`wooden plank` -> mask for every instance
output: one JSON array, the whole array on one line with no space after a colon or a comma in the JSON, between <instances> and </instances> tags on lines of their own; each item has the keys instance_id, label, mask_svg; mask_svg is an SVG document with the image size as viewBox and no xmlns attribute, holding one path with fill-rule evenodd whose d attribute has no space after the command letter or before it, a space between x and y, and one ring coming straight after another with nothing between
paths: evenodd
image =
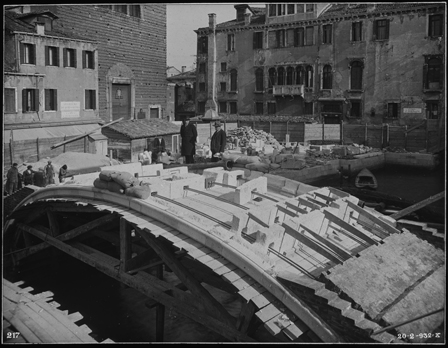
<instances>
[{"instance_id":1,"label":"wooden plank","mask_svg":"<svg viewBox=\"0 0 448 348\"><path fill-rule=\"evenodd\" d=\"M276 297L267 291L258 295L251 299L258 308L262 308L270 304L271 302L276 300Z\"/></svg>"},{"instance_id":2,"label":"wooden plank","mask_svg":"<svg viewBox=\"0 0 448 348\"><path fill-rule=\"evenodd\" d=\"M170 251L152 235L146 231L137 229L137 231L162 259L175 273L176 275L189 290L194 294L199 297L210 314L217 317L217 319L221 320L231 326L234 325L234 319L220 303L193 277L184 265L174 258Z\"/></svg>"},{"instance_id":3,"label":"wooden plank","mask_svg":"<svg viewBox=\"0 0 448 348\"><path fill-rule=\"evenodd\" d=\"M222 277L226 279L232 283L241 278L247 275L245 272L238 268L235 269L222 275Z\"/></svg>"},{"instance_id":4,"label":"wooden plank","mask_svg":"<svg viewBox=\"0 0 448 348\"><path fill-rule=\"evenodd\" d=\"M264 323L276 316L283 313L272 303L271 303L254 314Z\"/></svg>"},{"instance_id":5,"label":"wooden plank","mask_svg":"<svg viewBox=\"0 0 448 348\"><path fill-rule=\"evenodd\" d=\"M306 245L323 256L332 261L338 264L340 264L343 262L335 256L330 252L324 248L315 241L308 237L298 231L297 231L286 222L281 225L285 228L285 232L289 234L295 238L302 243Z\"/></svg>"},{"instance_id":6,"label":"wooden plank","mask_svg":"<svg viewBox=\"0 0 448 348\"><path fill-rule=\"evenodd\" d=\"M287 214L288 216L295 217L297 214L290 211L286 208L280 205L276 205L277 209L281 212ZM285 203L287 203L286 201Z\"/></svg>"},{"instance_id":7,"label":"wooden plank","mask_svg":"<svg viewBox=\"0 0 448 348\"><path fill-rule=\"evenodd\" d=\"M422 201L403 209L396 213L391 215L390 217L395 218L393 219L397 220L411 213L439 200L444 197L445 197L445 191L443 191Z\"/></svg>"},{"instance_id":8,"label":"wooden plank","mask_svg":"<svg viewBox=\"0 0 448 348\"><path fill-rule=\"evenodd\" d=\"M306 214L309 213L305 210L289 202L285 202L285 203L287 207L292 209L302 214Z\"/></svg>"},{"instance_id":9,"label":"wooden plank","mask_svg":"<svg viewBox=\"0 0 448 348\"><path fill-rule=\"evenodd\" d=\"M324 210L325 217L330 221L338 225L342 228L348 232L349 232L369 245L377 245L378 243L359 230L355 227L344 221L338 217L326 210Z\"/></svg>"},{"instance_id":10,"label":"wooden plank","mask_svg":"<svg viewBox=\"0 0 448 348\"><path fill-rule=\"evenodd\" d=\"M319 210L320 208L320 206L313 203L309 201L308 200L301 197L298 197L298 199L299 203L314 210Z\"/></svg>"},{"instance_id":11,"label":"wooden plank","mask_svg":"<svg viewBox=\"0 0 448 348\"><path fill-rule=\"evenodd\" d=\"M207 263L206 262L206 267L207 266L213 270L220 268L225 265L230 263L231 262L222 257L220 257L218 258L213 260Z\"/></svg>"},{"instance_id":12,"label":"wooden plank","mask_svg":"<svg viewBox=\"0 0 448 348\"><path fill-rule=\"evenodd\" d=\"M329 191L333 194L341 198L348 197L351 195L343 191L336 189L332 187L328 187Z\"/></svg>"},{"instance_id":13,"label":"wooden plank","mask_svg":"<svg viewBox=\"0 0 448 348\"><path fill-rule=\"evenodd\" d=\"M122 216L119 221L120 244L120 265L125 273L130 269L128 263L131 258L132 251L131 250L131 227L127 221Z\"/></svg>"},{"instance_id":14,"label":"wooden plank","mask_svg":"<svg viewBox=\"0 0 448 348\"><path fill-rule=\"evenodd\" d=\"M295 322L294 323L294 324L287 327L283 330L283 333L289 338L293 341L298 338L306 332L310 331L308 327L304 326L305 325L299 320ZM297 325L298 322L302 323L302 324Z\"/></svg>"},{"instance_id":15,"label":"wooden plank","mask_svg":"<svg viewBox=\"0 0 448 348\"><path fill-rule=\"evenodd\" d=\"M352 202L351 201L347 201L349 207L360 214L364 215L365 216L379 226L391 234L397 233L401 232L389 224L383 221L375 216L371 214L367 211L358 206ZM381 237L382 236L377 234L377 236ZM371 232L375 234L373 231Z\"/></svg>"},{"instance_id":16,"label":"wooden plank","mask_svg":"<svg viewBox=\"0 0 448 348\"><path fill-rule=\"evenodd\" d=\"M224 265L219 268L214 270L214 272L218 275L223 275L232 271L238 268L237 267L237 266L232 263L231 263Z\"/></svg>"},{"instance_id":17,"label":"wooden plank","mask_svg":"<svg viewBox=\"0 0 448 348\"><path fill-rule=\"evenodd\" d=\"M317 197L318 197L326 201L327 205L330 201L331 204L331 202L335 202L337 200L331 197L327 196L326 196L318 192L312 191L314 192L310 192L313 194Z\"/></svg>"},{"instance_id":18,"label":"wooden plank","mask_svg":"<svg viewBox=\"0 0 448 348\"><path fill-rule=\"evenodd\" d=\"M274 336L278 334L282 331L283 327L280 327L279 325L280 323L280 326L282 321L280 320L283 316L285 314L281 313L275 316L271 319L264 323L264 326L270 334Z\"/></svg>"},{"instance_id":19,"label":"wooden plank","mask_svg":"<svg viewBox=\"0 0 448 348\"><path fill-rule=\"evenodd\" d=\"M242 290L256 283L256 281L251 277L247 275L243 277L236 280L237 281L232 282L232 284L240 290Z\"/></svg>"},{"instance_id":20,"label":"wooden plank","mask_svg":"<svg viewBox=\"0 0 448 348\"><path fill-rule=\"evenodd\" d=\"M306 199L311 202L321 207L327 207L328 205L317 200L309 196L306 196Z\"/></svg>"},{"instance_id":21,"label":"wooden plank","mask_svg":"<svg viewBox=\"0 0 448 348\"><path fill-rule=\"evenodd\" d=\"M52 328L46 321L42 320L41 316L36 313L29 308L23 303L19 303L15 311L14 315L20 319L39 339L42 343L58 343L47 330Z\"/></svg>"},{"instance_id":22,"label":"wooden plank","mask_svg":"<svg viewBox=\"0 0 448 348\"><path fill-rule=\"evenodd\" d=\"M34 323L28 318L22 318L20 319L16 316L9 312L3 312L3 316L23 335L27 342L32 343L44 343L40 338L34 331L36 328ZM27 326L30 324L31 328Z\"/></svg>"},{"instance_id":23,"label":"wooden plank","mask_svg":"<svg viewBox=\"0 0 448 348\"><path fill-rule=\"evenodd\" d=\"M244 298L247 301L249 301L256 296L257 296L267 291L263 286L257 283L254 284L238 292L240 296Z\"/></svg>"}]
</instances>

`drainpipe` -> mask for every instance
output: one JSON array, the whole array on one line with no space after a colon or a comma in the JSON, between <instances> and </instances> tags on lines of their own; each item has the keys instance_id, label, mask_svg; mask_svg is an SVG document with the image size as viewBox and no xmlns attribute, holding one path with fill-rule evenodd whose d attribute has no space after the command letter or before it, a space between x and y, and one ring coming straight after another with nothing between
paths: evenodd
<instances>
[{"instance_id":1,"label":"drainpipe","mask_svg":"<svg viewBox=\"0 0 448 348\"><path fill-rule=\"evenodd\" d=\"M212 68L208 70L208 99L206 105L206 109L212 109L212 115L217 113L218 107L217 108L216 97L216 54L216 14L212 13L208 15L209 17L209 39L208 37L209 46L208 59L212 63L208 66Z\"/></svg>"}]
</instances>

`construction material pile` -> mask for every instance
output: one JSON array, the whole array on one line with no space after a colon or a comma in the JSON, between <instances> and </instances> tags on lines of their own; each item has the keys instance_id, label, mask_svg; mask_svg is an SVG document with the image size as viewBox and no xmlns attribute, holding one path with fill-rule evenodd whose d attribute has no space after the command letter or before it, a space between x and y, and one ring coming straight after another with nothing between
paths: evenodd
<instances>
[{"instance_id":1,"label":"construction material pile","mask_svg":"<svg viewBox=\"0 0 448 348\"><path fill-rule=\"evenodd\" d=\"M241 127L231 130L227 131L227 142L234 144L238 141L238 146L243 147L248 147L252 144L257 143L257 141L261 141L265 144L270 145L278 145L279 147L279 142L275 139L273 135L262 130L256 130L247 126L243 126L245 127Z\"/></svg>"},{"instance_id":2,"label":"construction material pile","mask_svg":"<svg viewBox=\"0 0 448 348\"><path fill-rule=\"evenodd\" d=\"M124 194L128 196L137 198L146 199L150 196L151 192L149 184L143 182L128 172L124 172L109 170L103 170L95 180L93 184L95 188L108 190L108 191L120 194Z\"/></svg>"}]
</instances>

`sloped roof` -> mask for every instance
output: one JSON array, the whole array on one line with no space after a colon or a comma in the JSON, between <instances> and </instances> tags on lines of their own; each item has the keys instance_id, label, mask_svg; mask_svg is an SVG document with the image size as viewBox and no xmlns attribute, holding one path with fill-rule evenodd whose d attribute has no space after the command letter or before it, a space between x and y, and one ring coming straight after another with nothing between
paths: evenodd
<instances>
[{"instance_id":1,"label":"sloped roof","mask_svg":"<svg viewBox=\"0 0 448 348\"><path fill-rule=\"evenodd\" d=\"M265 8L253 7L249 6L249 8L253 14L251 18L251 25L254 24L264 24L265 22ZM217 24L217 28L219 29L236 26L244 26L244 20L242 21L238 21L235 19L229 21ZM207 27L202 27L204 28L200 28L197 30L203 30L209 28Z\"/></svg>"},{"instance_id":2,"label":"sloped roof","mask_svg":"<svg viewBox=\"0 0 448 348\"><path fill-rule=\"evenodd\" d=\"M172 123L165 120L159 119L135 119L131 120L123 120L117 123L104 127L105 129L109 129L118 133L122 134L131 139L147 138L150 137L167 135L180 133L180 128L176 125Z\"/></svg>"},{"instance_id":3,"label":"sloped roof","mask_svg":"<svg viewBox=\"0 0 448 348\"><path fill-rule=\"evenodd\" d=\"M186 79L190 80L195 79L196 79L196 69L192 70L182 73L168 77L167 78L168 81L187 80Z\"/></svg>"}]
</instances>

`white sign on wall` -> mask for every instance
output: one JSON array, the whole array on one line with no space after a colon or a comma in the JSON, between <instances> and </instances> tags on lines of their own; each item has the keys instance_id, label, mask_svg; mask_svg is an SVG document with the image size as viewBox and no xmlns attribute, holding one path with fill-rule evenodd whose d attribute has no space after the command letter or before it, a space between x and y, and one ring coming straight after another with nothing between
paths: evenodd
<instances>
[{"instance_id":1,"label":"white sign on wall","mask_svg":"<svg viewBox=\"0 0 448 348\"><path fill-rule=\"evenodd\" d=\"M404 108L403 111L405 113L409 113L418 114L422 113L422 109L420 108Z\"/></svg>"},{"instance_id":2,"label":"white sign on wall","mask_svg":"<svg viewBox=\"0 0 448 348\"><path fill-rule=\"evenodd\" d=\"M78 101L74 101L72 102L61 102L61 118L79 118L80 116L80 102Z\"/></svg>"}]
</instances>

